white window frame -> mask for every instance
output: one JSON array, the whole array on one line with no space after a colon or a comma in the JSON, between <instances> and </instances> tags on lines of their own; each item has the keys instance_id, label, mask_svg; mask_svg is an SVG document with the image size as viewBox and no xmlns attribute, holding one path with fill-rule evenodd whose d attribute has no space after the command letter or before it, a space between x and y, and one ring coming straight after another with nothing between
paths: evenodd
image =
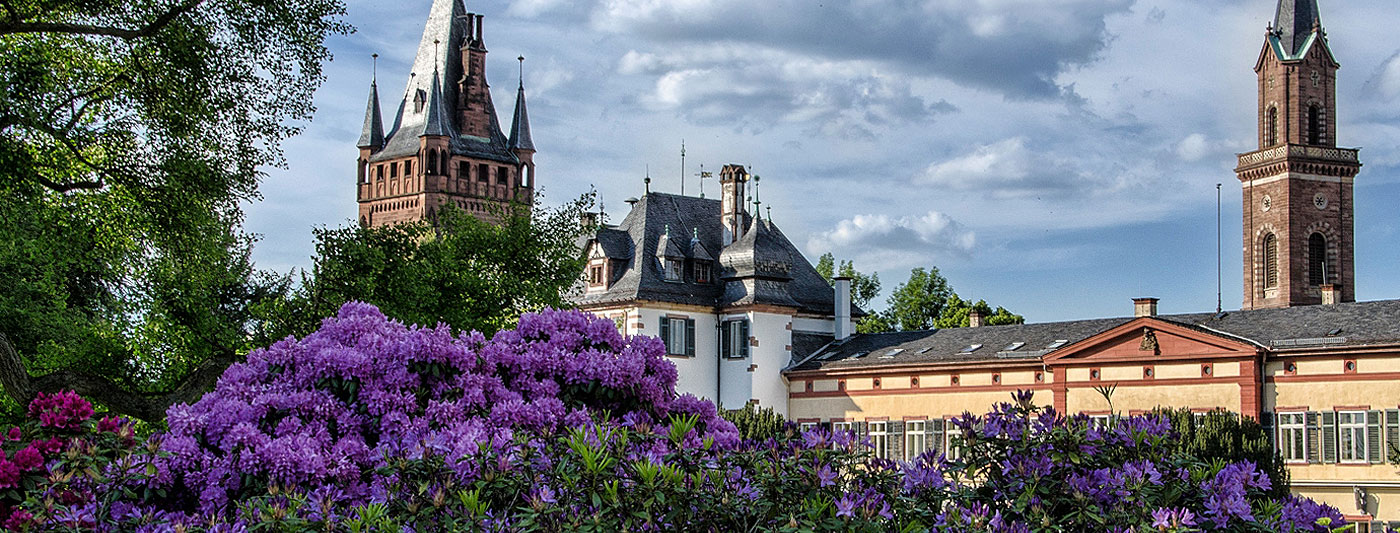
<instances>
[{"instance_id":1,"label":"white window frame","mask_svg":"<svg viewBox=\"0 0 1400 533\"><path fill-rule=\"evenodd\" d=\"M840 431L844 431L848 432L852 431L852 422L848 421L833 421L831 425L833 433Z\"/></svg>"},{"instance_id":2,"label":"white window frame","mask_svg":"<svg viewBox=\"0 0 1400 533\"><path fill-rule=\"evenodd\" d=\"M874 451L875 456L881 458L888 458L889 453L888 428L888 422L883 420L867 422L867 436Z\"/></svg>"},{"instance_id":3,"label":"white window frame","mask_svg":"<svg viewBox=\"0 0 1400 533\"><path fill-rule=\"evenodd\" d=\"M817 427L817 422L801 422L798 424L800 432L807 432L812 430Z\"/></svg>"},{"instance_id":4,"label":"white window frame","mask_svg":"<svg viewBox=\"0 0 1400 533\"><path fill-rule=\"evenodd\" d=\"M664 280L670 282L684 282L684 263L683 259L665 258L662 260Z\"/></svg>"},{"instance_id":5,"label":"white window frame","mask_svg":"<svg viewBox=\"0 0 1400 533\"><path fill-rule=\"evenodd\" d=\"M962 440L962 430L951 423L952 419L944 418L944 454L947 460L955 460L961 458L961 446L955 443L955 439Z\"/></svg>"},{"instance_id":6,"label":"white window frame","mask_svg":"<svg viewBox=\"0 0 1400 533\"><path fill-rule=\"evenodd\" d=\"M1101 415L1089 415L1091 427L1099 429L1106 429L1110 427L1112 418L1112 415L1108 414L1103 414Z\"/></svg>"},{"instance_id":7,"label":"white window frame","mask_svg":"<svg viewBox=\"0 0 1400 533\"><path fill-rule=\"evenodd\" d=\"M1337 457L1339 463L1360 464L1369 464L1369 454L1367 434L1366 411L1337 411ZM1351 437L1352 445L1348 446L1347 437Z\"/></svg>"},{"instance_id":8,"label":"white window frame","mask_svg":"<svg viewBox=\"0 0 1400 533\"><path fill-rule=\"evenodd\" d=\"M1277 416L1278 445L1280 453L1287 463L1296 464L1305 464L1309 461L1307 455L1308 450L1306 416L1306 412L1279 412Z\"/></svg>"},{"instance_id":9,"label":"white window frame","mask_svg":"<svg viewBox=\"0 0 1400 533\"><path fill-rule=\"evenodd\" d=\"M923 453L927 451L927 420L909 420L905 422L905 436L904 459L907 461L914 461Z\"/></svg>"},{"instance_id":10,"label":"white window frame","mask_svg":"<svg viewBox=\"0 0 1400 533\"><path fill-rule=\"evenodd\" d=\"M687 334L690 324L694 322L692 318L667 316L661 319L667 321L667 327L666 338L662 339L665 346L666 354L672 356L689 356L688 347L693 346L689 341Z\"/></svg>"},{"instance_id":11,"label":"white window frame","mask_svg":"<svg viewBox=\"0 0 1400 533\"><path fill-rule=\"evenodd\" d=\"M726 358L733 359L742 359L750 356L751 334L751 326L747 317L732 319L721 321L721 327L725 329L722 339L727 340L727 344L720 346L721 355Z\"/></svg>"}]
</instances>

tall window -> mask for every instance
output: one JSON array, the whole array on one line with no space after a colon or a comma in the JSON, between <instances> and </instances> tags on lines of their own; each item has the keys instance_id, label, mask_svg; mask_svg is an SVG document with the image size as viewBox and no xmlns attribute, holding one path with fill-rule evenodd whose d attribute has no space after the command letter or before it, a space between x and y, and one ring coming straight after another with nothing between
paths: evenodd
<instances>
[{"instance_id":1,"label":"tall window","mask_svg":"<svg viewBox=\"0 0 1400 533\"><path fill-rule=\"evenodd\" d=\"M403 174L406 178L412 175L412 160L407 160L409 161L404 161L403 166L404 167Z\"/></svg>"},{"instance_id":2,"label":"tall window","mask_svg":"<svg viewBox=\"0 0 1400 533\"><path fill-rule=\"evenodd\" d=\"M1323 115L1321 110L1321 106L1314 104L1309 107L1308 118L1309 118L1308 127L1308 143L1315 145L1321 144L1325 126L1322 122L1323 120Z\"/></svg>"},{"instance_id":3,"label":"tall window","mask_svg":"<svg viewBox=\"0 0 1400 533\"><path fill-rule=\"evenodd\" d=\"M1362 411L1346 411L1337 413L1338 417L1339 457L1340 462L1357 462L1362 463L1367 462L1367 442L1366 413Z\"/></svg>"},{"instance_id":4,"label":"tall window","mask_svg":"<svg viewBox=\"0 0 1400 533\"><path fill-rule=\"evenodd\" d=\"M729 358L743 358L750 356L750 325L748 320L744 319L724 321L721 325L721 356Z\"/></svg>"},{"instance_id":5,"label":"tall window","mask_svg":"<svg viewBox=\"0 0 1400 533\"><path fill-rule=\"evenodd\" d=\"M1309 271L1310 283L1315 286L1327 283L1328 277L1326 256L1327 252L1326 239L1320 233L1313 233L1309 239Z\"/></svg>"},{"instance_id":6,"label":"tall window","mask_svg":"<svg viewBox=\"0 0 1400 533\"><path fill-rule=\"evenodd\" d=\"M604 285L604 265L598 264L589 266L589 285L595 287Z\"/></svg>"},{"instance_id":7,"label":"tall window","mask_svg":"<svg viewBox=\"0 0 1400 533\"><path fill-rule=\"evenodd\" d=\"M1271 233L1265 236L1263 243L1263 248L1264 278L1266 288L1274 288L1278 286L1278 249L1276 236Z\"/></svg>"},{"instance_id":8,"label":"tall window","mask_svg":"<svg viewBox=\"0 0 1400 533\"><path fill-rule=\"evenodd\" d=\"M908 461L912 461L916 459L927 450L927 441L926 428L927 422L922 420L905 421L905 436L904 459Z\"/></svg>"},{"instance_id":9,"label":"tall window","mask_svg":"<svg viewBox=\"0 0 1400 533\"><path fill-rule=\"evenodd\" d=\"M426 173L433 174L438 167L438 157L436 149L430 149L428 153L426 169Z\"/></svg>"},{"instance_id":10,"label":"tall window","mask_svg":"<svg viewBox=\"0 0 1400 533\"><path fill-rule=\"evenodd\" d=\"M478 181L484 183L489 182L489 165L481 162L478 166L477 171Z\"/></svg>"},{"instance_id":11,"label":"tall window","mask_svg":"<svg viewBox=\"0 0 1400 533\"><path fill-rule=\"evenodd\" d=\"M1267 112L1265 131L1265 146L1273 146L1278 144L1278 111L1276 107L1270 107Z\"/></svg>"},{"instance_id":12,"label":"tall window","mask_svg":"<svg viewBox=\"0 0 1400 533\"><path fill-rule=\"evenodd\" d=\"M1293 462L1307 462L1307 447L1306 436L1305 413L1278 413L1278 442L1279 450L1286 461Z\"/></svg>"},{"instance_id":13,"label":"tall window","mask_svg":"<svg viewBox=\"0 0 1400 533\"><path fill-rule=\"evenodd\" d=\"M465 161L458 161L458 178L464 180L470 180L470 164Z\"/></svg>"},{"instance_id":14,"label":"tall window","mask_svg":"<svg viewBox=\"0 0 1400 533\"><path fill-rule=\"evenodd\" d=\"M671 317L661 317L660 322L660 336L666 346L666 351L668 355L694 356L694 319Z\"/></svg>"},{"instance_id":15,"label":"tall window","mask_svg":"<svg viewBox=\"0 0 1400 533\"><path fill-rule=\"evenodd\" d=\"M927 421L929 430L927 444L929 448L935 451L941 451L946 450L945 439L945 420L940 418Z\"/></svg>"},{"instance_id":16,"label":"tall window","mask_svg":"<svg viewBox=\"0 0 1400 533\"><path fill-rule=\"evenodd\" d=\"M398 173L399 165L391 163L390 166L390 178L398 178Z\"/></svg>"},{"instance_id":17,"label":"tall window","mask_svg":"<svg viewBox=\"0 0 1400 533\"><path fill-rule=\"evenodd\" d=\"M832 424L832 429L833 433L840 432L850 432L852 429L852 423L848 421L843 422L833 421Z\"/></svg>"},{"instance_id":18,"label":"tall window","mask_svg":"<svg viewBox=\"0 0 1400 533\"><path fill-rule=\"evenodd\" d=\"M875 456L881 458L888 458L889 453L888 430L887 432L888 423L884 421L872 421L868 423L868 437L873 448Z\"/></svg>"}]
</instances>

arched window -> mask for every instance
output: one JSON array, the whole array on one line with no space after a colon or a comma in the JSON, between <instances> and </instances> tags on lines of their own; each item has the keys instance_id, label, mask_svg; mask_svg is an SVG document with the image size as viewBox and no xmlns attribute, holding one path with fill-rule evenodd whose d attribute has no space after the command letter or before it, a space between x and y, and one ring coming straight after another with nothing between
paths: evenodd
<instances>
[{"instance_id":1,"label":"arched window","mask_svg":"<svg viewBox=\"0 0 1400 533\"><path fill-rule=\"evenodd\" d=\"M1308 118L1309 118L1308 129L1308 143L1314 145L1322 144L1322 140L1325 132L1324 116L1320 105L1314 104L1309 107Z\"/></svg>"},{"instance_id":2,"label":"arched window","mask_svg":"<svg viewBox=\"0 0 1400 533\"><path fill-rule=\"evenodd\" d=\"M1278 252L1277 239L1273 233L1266 235L1263 242L1264 284L1265 288L1274 288L1278 286Z\"/></svg>"},{"instance_id":3,"label":"arched window","mask_svg":"<svg viewBox=\"0 0 1400 533\"><path fill-rule=\"evenodd\" d=\"M1309 239L1309 280L1311 285L1316 286L1327 283L1331 275L1328 268L1327 261L1327 247L1326 238L1319 233L1313 233Z\"/></svg>"},{"instance_id":4,"label":"arched window","mask_svg":"<svg viewBox=\"0 0 1400 533\"><path fill-rule=\"evenodd\" d=\"M1267 114L1267 120L1265 128L1265 145L1270 147L1278 144L1278 111L1276 107L1269 107Z\"/></svg>"},{"instance_id":5,"label":"arched window","mask_svg":"<svg viewBox=\"0 0 1400 533\"><path fill-rule=\"evenodd\" d=\"M439 168L438 173L445 176L449 174L450 152L439 152Z\"/></svg>"},{"instance_id":6,"label":"arched window","mask_svg":"<svg viewBox=\"0 0 1400 533\"><path fill-rule=\"evenodd\" d=\"M425 173L431 174L437 166L436 161L437 155L436 150L430 148L427 152L427 163L425 169Z\"/></svg>"}]
</instances>

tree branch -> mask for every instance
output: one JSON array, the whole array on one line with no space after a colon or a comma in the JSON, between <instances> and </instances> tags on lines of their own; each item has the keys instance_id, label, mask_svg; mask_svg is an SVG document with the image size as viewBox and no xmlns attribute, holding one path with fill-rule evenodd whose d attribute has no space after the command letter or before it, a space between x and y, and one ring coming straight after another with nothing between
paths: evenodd
<instances>
[{"instance_id":1,"label":"tree branch","mask_svg":"<svg viewBox=\"0 0 1400 533\"><path fill-rule=\"evenodd\" d=\"M136 29L73 23L23 22L17 21L13 12L11 22L0 23L0 35L31 33L58 33L107 36L130 40L150 36L167 26L176 18L200 5L204 0L187 0L181 4L162 14L146 25Z\"/></svg>"},{"instance_id":2,"label":"tree branch","mask_svg":"<svg viewBox=\"0 0 1400 533\"><path fill-rule=\"evenodd\" d=\"M225 352L202 363L171 391L160 393L134 393L104 377L64 370L37 377L30 376L22 359L4 334L0 332L0 382L5 394L22 406L26 406L41 392L50 393L71 390L117 413L148 421L162 421L168 408L179 403L192 403L213 387L226 368L233 363L235 358L231 352Z\"/></svg>"}]
</instances>

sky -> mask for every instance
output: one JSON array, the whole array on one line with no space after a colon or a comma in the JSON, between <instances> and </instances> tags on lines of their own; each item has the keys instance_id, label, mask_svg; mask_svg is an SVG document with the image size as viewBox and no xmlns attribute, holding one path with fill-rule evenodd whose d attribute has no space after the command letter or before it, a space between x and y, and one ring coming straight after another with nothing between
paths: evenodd
<instances>
[{"instance_id":1,"label":"sky","mask_svg":"<svg viewBox=\"0 0 1400 533\"><path fill-rule=\"evenodd\" d=\"M736 162L761 177L758 194L766 213L812 261L828 251L864 272L877 272L885 289L874 308L916 267L937 267L963 299L983 299L1037 322L1131 315L1133 297L1158 297L1164 314L1215 310L1219 278L1225 310L1242 305L1241 188L1234 174L1235 154L1256 149L1256 79L1253 69L1277 0L960 0L819 2L811 0L466 0L467 10L485 14L487 76L503 129L509 129L522 54L539 187L548 206L597 190L609 221L618 222L650 173L653 191L681 192L681 142L685 142L685 194L717 196L718 182L697 183L696 173ZM346 0L354 34L332 38L325 82L315 95L316 113L300 135L284 143L286 167L268 170L259 201L246 205L246 229L260 236L252 254L259 267L283 273L311 265L313 228L347 226L355 218L355 159L372 69L370 54L378 53L382 104L391 113L395 88L405 84L432 0L385 2ZM1392 0L1321 0L1322 21L1341 67L1337 89L1339 146L1361 147L1362 170L1355 183L1357 300L1400 299L1400 213L1392 207L1400 198L1400 42L1391 37L1400 15ZM1217 184L1221 184L1220 236L1217 241Z\"/></svg>"}]
</instances>

